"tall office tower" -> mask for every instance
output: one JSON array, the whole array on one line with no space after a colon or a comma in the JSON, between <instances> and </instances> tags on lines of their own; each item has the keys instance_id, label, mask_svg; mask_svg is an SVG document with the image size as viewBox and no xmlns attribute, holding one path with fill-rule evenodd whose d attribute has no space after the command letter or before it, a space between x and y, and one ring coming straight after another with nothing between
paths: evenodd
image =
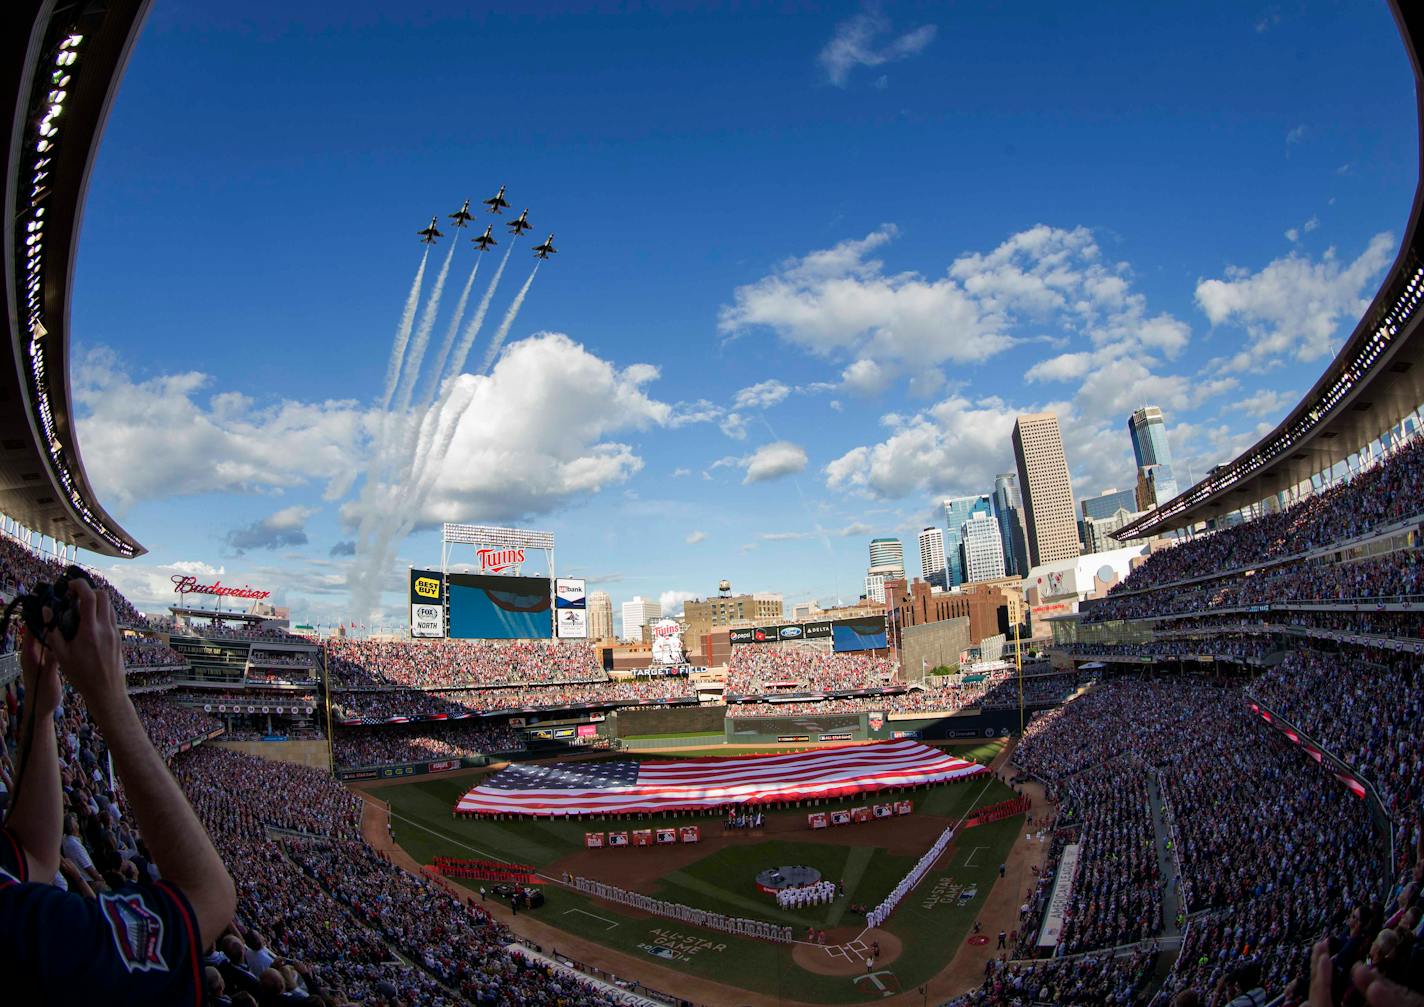
<instances>
[{"instance_id":1,"label":"tall office tower","mask_svg":"<svg viewBox=\"0 0 1424 1007\"><path fill-rule=\"evenodd\" d=\"M1078 556L1080 548L1073 495L1057 417L1050 413L1021 415L1017 418L1011 435L1021 490L1025 504L1029 560L1032 567Z\"/></svg>"},{"instance_id":2,"label":"tall office tower","mask_svg":"<svg viewBox=\"0 0 1424 1007\"><path fill-rule=\"evenodd\" d=\"M621 604L622 619L621 638L630 641L641 641L644 627L661 617L661 607L658 601L645 599L640 596L636 596L630 601Z\"/></svg>"},{"instance_id":3,"label":"tall office tower","mask_svg":"<svg viewBox=\"0 0 1424 1007\"><path fill-rule=\"evenodd\" d=\"M1171 455L1162 412L1157 406L1144 406L1131 413L1127 423L1138 473L1136 498L1137 510L1148 510L1165 503L1178 495L1179 491L1172 467Z\"/></svg>"},{"instance_id":4,"label":"tall office tower","mask_svg":"<svg viewBox=\"0 0 1424 1007\"><path fill-rule=\"evenodd\" d=\"M1024 577L1028 574L1027 546L1020 498L1014 473L996 475L993 499L994 514L999 525L1006 575Z\"/></svg>"},{"instance_id":5,"label":"tall office tower","mask_svg":"<svg viewBox=\"0 0 1424 1007\"><path fill-rule=\"evenodd\" d=\"M982 513L993 516L992 498L988 494L947 498L943 501L946 517L945 551L949 570L949 587L955 587L966 582L967 578L963 560L961 530L965 522L971 519L975 514Z\"/></svg>"},{"instance_id":6,"label":"tall office tower","mask_svg":"<svg viewBox=\"0 0 1424 1007\"><path fill-rule=\"evenodd\" d=\"M964 523L961 530L962 550L967 582L975 582L1005 577L1004 557L997 521L988 513L975 513L972 518Z\"/></svg>"},{"instance_id":7,"label":"tall office tower","mask_svg":"<svg viewBox=\"0 0 1424 1007\"><path fill-rule=\"evenodd\" d=\"M905 572L903 550L902 543L896 538L873 538L869 547L870 568L897 571L902 578Z\"/></svg>"},{"instance_id":8,"label":"tall office tower","mask_svg":"<svg viewBox=\"0 0 1424 1007\"><path fill-rule=\"evenodd\" d=\"M887 580L896 578L889 577L883 572L872 569L865 578L865 596L868 601L884 604L886 600L886 594L885 587Z\"/></svg>"},{"instance_id":9,"label":"tall office tower","mask_svg":"<svg viewBox=\"0 0 1424 1007\"><path fill-rule=\"evenodd\" d=\"M588 594L589 639L596 641L610 639L614 637L612 603L608 592L596 591Z\"/></svg>"},{"instance_id":10,"label":"tall office tower","mask_svg":"<svg viewBox=\"0 0 1424 1007\"><path fill-rule=\"evenodd\" d=\"M942 529L933 526L923 529L918 536L922 577L927 583L942 588L948 588L945 546L945 537Z\"/></svg>"}]
</instances>

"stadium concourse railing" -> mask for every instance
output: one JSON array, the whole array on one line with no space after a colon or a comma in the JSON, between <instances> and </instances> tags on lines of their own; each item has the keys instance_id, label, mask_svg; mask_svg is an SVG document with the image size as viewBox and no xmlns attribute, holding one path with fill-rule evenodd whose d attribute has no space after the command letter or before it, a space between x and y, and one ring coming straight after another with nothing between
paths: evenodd
<instances>
[{"instance_id":1,"label":"stadium concourse railing","mask_svg":"<svg viewBox=\"0 0 1424 1007\"><path fill-rule=\"evenodd\" d=\"M13 652L0 656L0 688L18 679L20 672L20 666L18 653Z\"/></svg>"}]
</instances>

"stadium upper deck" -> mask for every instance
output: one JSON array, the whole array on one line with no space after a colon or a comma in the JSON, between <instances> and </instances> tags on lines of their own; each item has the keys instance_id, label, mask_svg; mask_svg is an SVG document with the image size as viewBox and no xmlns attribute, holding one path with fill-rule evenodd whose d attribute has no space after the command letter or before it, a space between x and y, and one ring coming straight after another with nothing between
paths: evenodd
<instances>
[{"instance_id":1,"label":"stadium upper deck","mask_svg":"<svg viewBox=\"0 0 1424 1007\"><path fill-rule=\"evenodd\" d=\"M1424 37L1424 7L1389 0L1414 72L1419 131L1421 172L1400 250L1372 303L1341 350L1307 394L1276 428L1245 452L1175 498L1113 534L1120 542L1173 531L1233 512L1294 488L1387 437L1424 402L1424 351L1420 305L1424 297L1424 236L1419 228L1424 206L1424 78L1421 74L1420 50Z\"/></svg>"},{"instance_id":2,"label":"stadium upper deck","mask_svg":"<svg viewBox=\"0 0 1424 1007\"><path fill-rule=\"evenodd\" d=\"M5 189L4 238L5 293L8 336L5 342L6 363L0 373L0 511L54 540L106 555L133 557L146 551L105 512L88 481L77 444L70 405L68 361L70 299L83 202L91 166L117 85L149 0L112 0L106 4L46 3L35 0L16 0L7 16L0 95L11 110L4 138Z\"/></svg>"}]
</instances>

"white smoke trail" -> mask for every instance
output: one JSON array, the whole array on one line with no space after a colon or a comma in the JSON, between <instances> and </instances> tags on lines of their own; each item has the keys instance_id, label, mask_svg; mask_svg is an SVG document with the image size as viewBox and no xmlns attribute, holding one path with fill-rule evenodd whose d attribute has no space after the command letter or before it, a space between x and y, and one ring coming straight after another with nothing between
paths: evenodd
<instances>
[{"instance_id":1,"label":"white smoke trail","mask_svg":"<svg viewBox=\"0 0 1424 1007\"><path fill-rule=\"evenodd\" d=\"M481 374L488 373L498 354L499 350L515 319L538 271L540 263L536 262L529 276L513 300L491 342L480 370Z\"/></svg>"},{"instance_id":2,"label":"white smoke trail","mask_svg":"<svg viewBox=\"0 0 1424 1007\"><path fill-rule=\"evenodd\" d=\"M442 382L442 375L464 314L483 256L477 255L476 261L462 290L453 315L427 378L425 389L420 397L418 410L423 413L430 405Z\"/></svg>"},{"instance_id":3,"label":"white smoke trail","mask_svg":"<svg viewBox=\"0 0 1424 1007\"><path fill-rule=\"evenodd\" d=\"M513 241L501 261L497 270L479 304L474 315L462 334L460 341L451 360L448 372L452 375L458 375L462 370L469 352L487 314L492 298L499 283L514 247Z\"/></svg>"},{"instance_id":4,"label":"white smoke trail","mask_svg":"<svg viewBox=\"0 0 1424 1007\"><path fill-rule=\"evenodd\" d=\"M514 247L512 242L500 263L470 321L466 326L451 358L444 377L437 376L437 385L431 389L432 396L440 391L444 381L461 373L470 350L487 314L488 310ZM420 425L420 435L416 449L412 454L410 478L418 478L426 469L429 463L429 453L434 440L432 435L440 419L444 418L450 404L448 393L436 408L437 416L423 416Z\"/></svg>"},{"instance_id":5,"label":"white smoke trail","mask_svg":"<svg viewBox=\"0 0 1424 1007\"><path fill-rule=\"evenodd\" d=\"M439 272L423 311L414 336L410 343L406 362L403 367L395 400L395 412L402 415L409 407L415 383L420 373L426 348L435 323L445 283L457 243L452 241L450 248Z\"/></svg>"},{"instance_id":6,"label":"white smoke trail","mask_svg":"<svg viewBox=\"0 0 1424 1007\"><path fill-rule=\"evenodd\" d=\"M406 346L410 336L429 253L429 245L423 254L398 326L389 363L382 403L382 410L388 408L396 387L398 377L401 370Z\"/></svg>"}]
</instances>

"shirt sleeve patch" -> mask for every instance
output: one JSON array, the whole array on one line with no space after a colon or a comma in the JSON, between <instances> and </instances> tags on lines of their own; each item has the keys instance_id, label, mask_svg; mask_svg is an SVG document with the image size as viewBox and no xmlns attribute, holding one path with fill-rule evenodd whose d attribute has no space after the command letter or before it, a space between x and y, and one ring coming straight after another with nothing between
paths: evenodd
<instances>
[{"instance_id":1,"label":"shirt sleeve patch","mask_svg":"<svg viewBox=\"0 0 1424 1007\"><path fill-rule=\"evenodd\" d=\"M100 908L110 928L119 957L129 973L154 971L167 972L169 968L161 953L164 929L163 920L147 906L141 896L132 892L99 895Z\"/></svg>"}]
</instances>

